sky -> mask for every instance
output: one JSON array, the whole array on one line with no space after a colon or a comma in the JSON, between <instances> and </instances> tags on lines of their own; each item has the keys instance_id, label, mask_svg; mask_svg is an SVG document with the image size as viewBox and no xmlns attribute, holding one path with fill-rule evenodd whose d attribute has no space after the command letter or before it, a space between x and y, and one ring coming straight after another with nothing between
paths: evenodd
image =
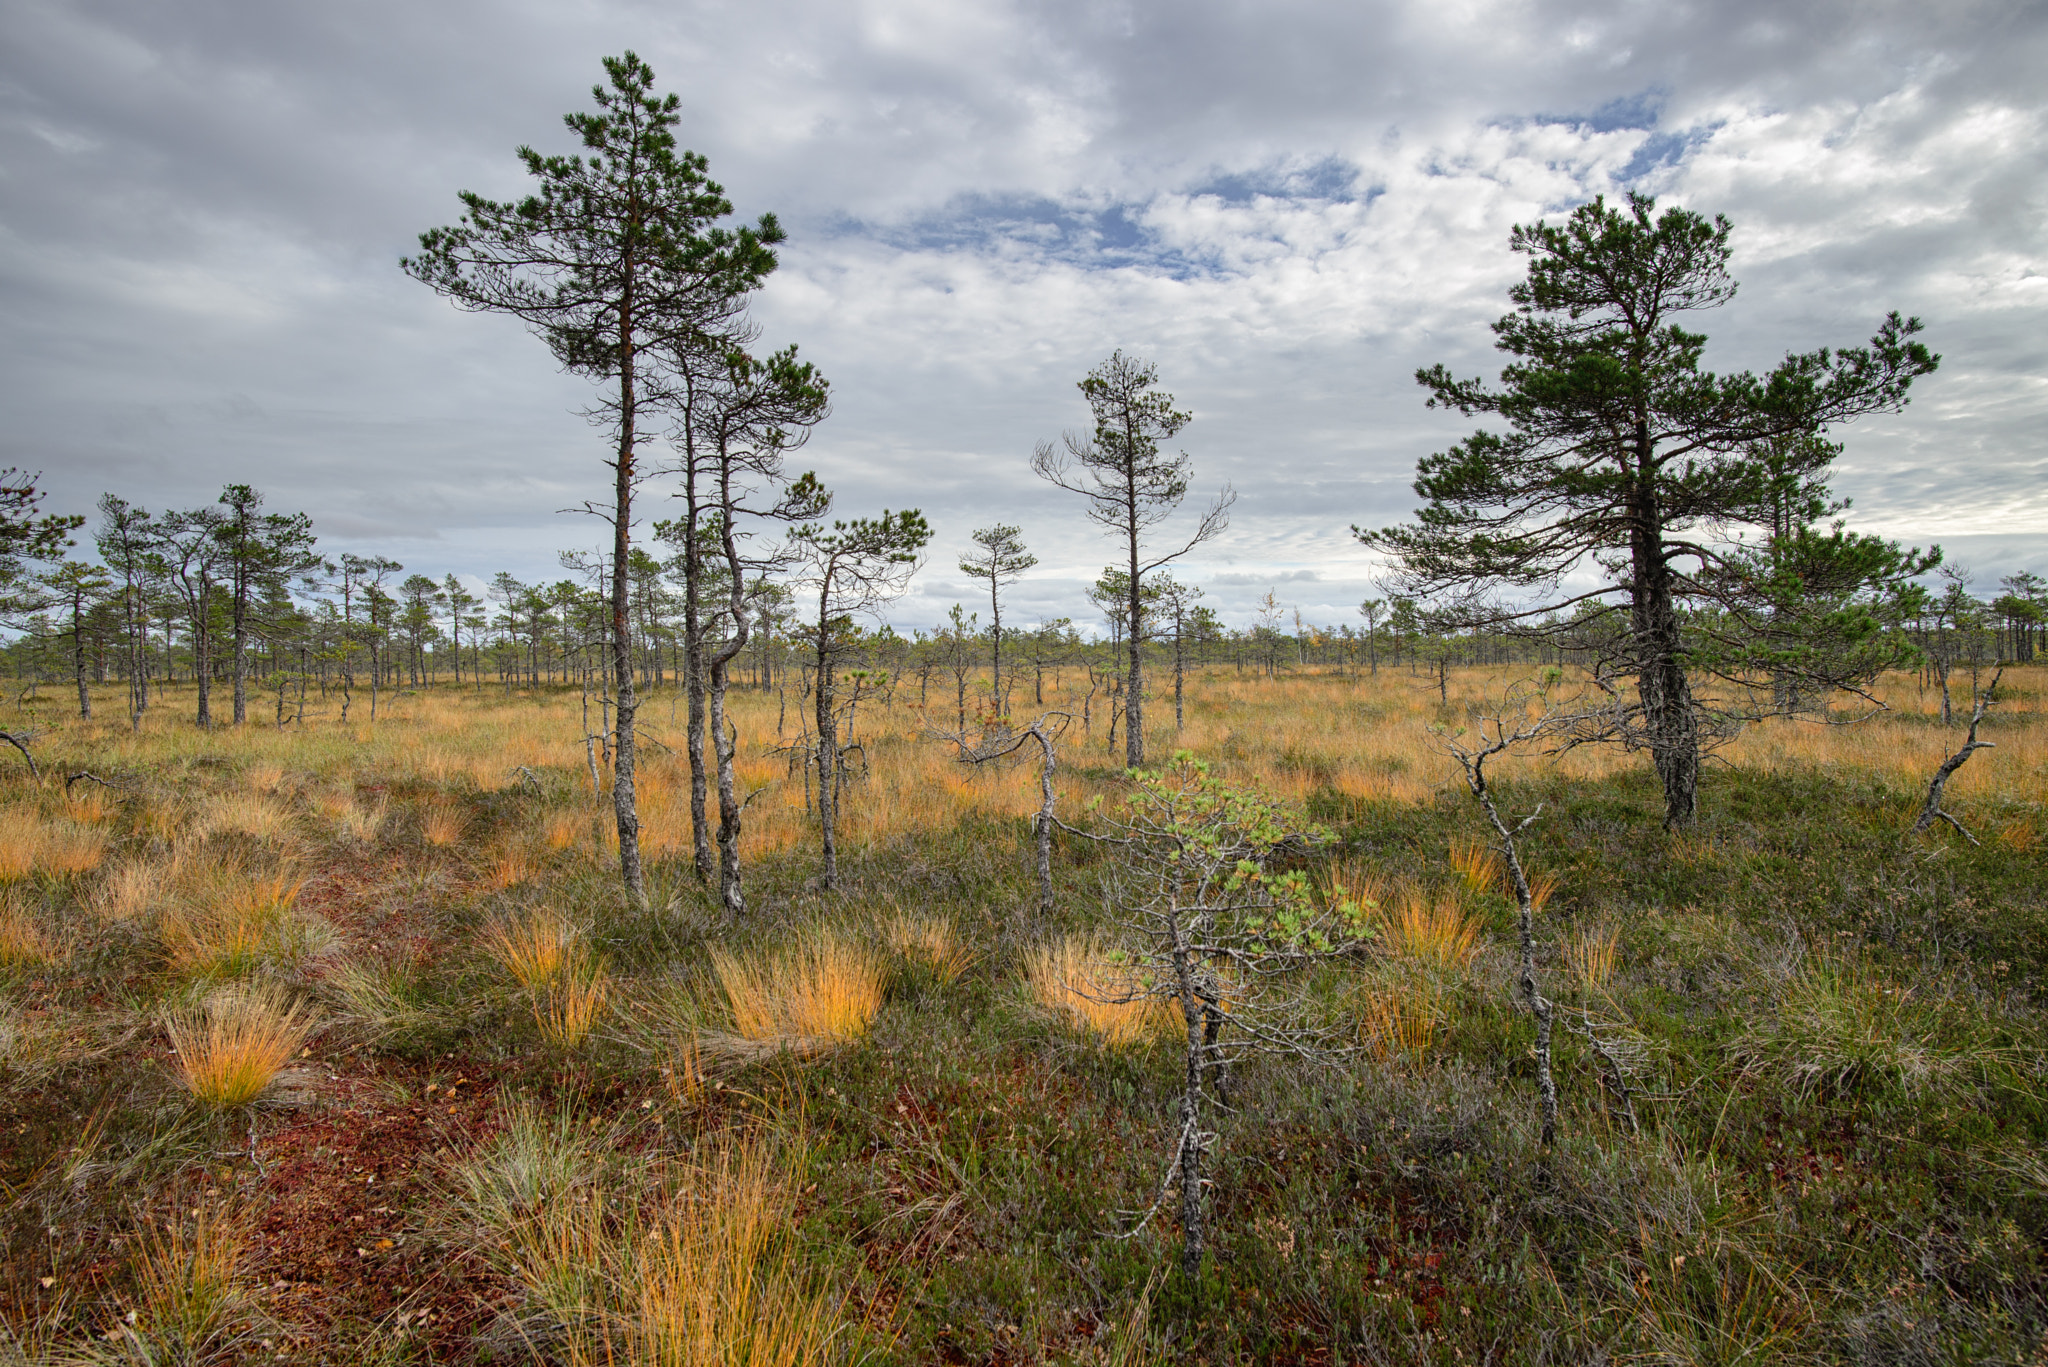
<instances>
[{"instance_id":1,"label":"sky","mask_svg":"<svg viewBox=\"0 0 2048 1367\"><path fill-rule=\"evenodd\" d=\"M1229 528L1176 571L1236 625L1268 594L1314 623L1354 622L1381 569L1349 532L1407 516L1415 461L1466 436L1470 421L1424 408L1418 366L1494 374L1491 323L1520 272L1509 229L1632 189L1732 221L1736 300L1696 319L1713 369L1767 368L1788 351L1862 343L1891 308L1922 317L1942 364L1902 414L1844 426L1835 482L1856 528L1944 548L1984 592L2019 568L2048 573L2048 99L2048 5L1627 0L989 2L966 0L356 1L315 7L255 0L0 0L0 464L43 471L49 510L85 512L107 490L153 510L207 504L228 481L257 485L273 509L311 512L325 552L384 553L432 576L560 578L556 553L604 542L601 524L561 510L607 495L603 435L579 414L594 396L513 320L459 312L397 268L421 231L457 218L459 189L510 199L526 188L513 148L574 151L562 114L586 107L604 55L634 49L681 100L680 140L704 155L744 221L773 210L790 238L754 309L768 345L795 343L832 381L835 411L796 460L835 489L840 516L919 506L936 531L928 562L890 619L925 626L982 589L956 569L973 528L1016 523L1041 563L1006 596L1005 619L1096 618L1082 591L1115 554L1072 496L1033 478L1031 449L1089 421L1075 383L1117 347L1147 359L1193 421L1176 442L1195 470L1182 527L1227 483L1238 493ZM650 520L669 512L659 479L642 496Z\"/></svg>"}]
</instances>

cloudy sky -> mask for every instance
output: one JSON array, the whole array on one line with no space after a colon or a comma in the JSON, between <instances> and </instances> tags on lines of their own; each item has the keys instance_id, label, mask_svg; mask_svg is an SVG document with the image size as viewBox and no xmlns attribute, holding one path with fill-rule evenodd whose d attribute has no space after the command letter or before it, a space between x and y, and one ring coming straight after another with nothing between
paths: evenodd
<instances>
[{"instance_id":1,"label":"cloudy sky","mask_svg":"<svg viewBox=\"0 0 2048 1367\"><path fill-rule=\"evenodd\" d=\"M1403 516L1415 459L1464 435L1461 419L1424 410L1412 372L1439 359L1468 374L1497 365L1487 329L1518 272L1508 228L1632 186L1733 220L1738 298L1702 322L1716 369L1769 366L1788 349L1862 342L1888 308L1921 315L1944 362L1905 415L1849 426L1837 484L1862 528L1945 546L1986 588L2019 567L2048 572L2047 8L2038 3L1735 2L1064 0L713 0L278 4L271 0L0 0L0 462L46 471L51 507L84 512L107 489L157 509L208 502L228 480L256 483L277 507L312 512L327 550L380 551L424 572L557 578L556 550L597 544L598 526L555 511L605 493L600 437L576 415L590 395L510 320L458 313L396 268L421 230L456 217L456 190L519 194L515 145L571 151L561 114L585 106L602 55L635 48L683 100L683 132L747 219L773 209L792 237L757 311L769 342L796 342L834 381L835 413L802 458L838 491L842 514L919 505L939 535L898 623L929 623L972 588L953 567L974 526L1018 522L1044 563L1014 594L1018 614L1090 614L1079 590L1111 556L1069 497L1032 479L1031 447L1087 420L1074 383L1116 346L1150 357L1194 421L1182 437L1204 496L1228 481L1241 493L1231 528L1185 570L1235 622L1269 589L1316 621L1349 620L1375 569L1347 532Z\"/></svg>"}]
</instances>

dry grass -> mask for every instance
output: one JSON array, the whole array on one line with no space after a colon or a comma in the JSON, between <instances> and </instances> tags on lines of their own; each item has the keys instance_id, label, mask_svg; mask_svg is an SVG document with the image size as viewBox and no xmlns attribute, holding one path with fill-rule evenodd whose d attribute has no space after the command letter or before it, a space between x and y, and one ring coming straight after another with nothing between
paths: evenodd
<instances>
[{"instance_id":1,"label":"dry grass","mask_svg":"<svg viewBox=\"0 0 2048 1367\"><path fill-rule=\"evenodd\" d=\"M260 792L274 792L283 783L286 771L283 765L275 762L265 761L249 765L243 770L242 781L249 789Z\"/></svg>"},{"instance_id":2,"label":"dry grass","mask_svg":"<svg viewBox=\"0 0 2048 1367\"><path fill-rule=\"evenodd\" d=\"M486 927L480 937L483 949L498 962L528 996L536 1025L544 1040L554 1047L571 1050L583 1042L602 1018L610 1000L610 980L602 960L590 953L579 928L554 912L535 909L497 920Z\"/></svg>"},{"instance_id":3,"label":"dry grass","mask_svg":"<svg viewBox=\"0 0 2048 1367\"><path fill-rule=\"evenodd\" d=\"M73 875L90 871L103 861L107 837L104 830L66 820L49 821L33 810L18 807L0 811L0 882L16 881L39 874L55 876Z\"/></svg>"},{"instance_id":4,"label":"dry grass","mask_svg":"<svg viewBox=\"0 0 2048 1367\"><path fill-rule=\"evenodd\" d=\"M375 842L380 835L388 814L386 806L380 802L365 807L351 802L337 817L338 836L342 839L352 843L368 845Z\"/></svg>"},{"instance_id":5,"label":"dry grass","mask_svg":"<svg viewBox=\"0 0 2048 1367\"><path fill-rule=\"evenodd\" d=\"M712 965L727 1001L732 1027L731 1035L711 1034L704 1041L713 1052L739 1056L756 1056L777 1052L816 1053L864 1035L882 1004L887 974L880 956L860 941L827 927L756 959L743 958L719 946L711 950Z\"/></svg>"},{"instance_id":6,"label":"dry grass","mask_svg":"<svg viewBox=\"0 0 2048 1367\"><path fill-rule=\"evenodd\" d=\"M240 1280L246 1260L246 1239L234 1214L218 1206L196 1210L189 1225L176 1221L167 1228L149 1227L138 1240L134 1270L137 1305L134 1314L101 1341L107 1350L87 1354L85 1361L143 1364L195 1364L236 1361L254 1350L265 1320Z\"/></svg>"},{"instance_id":7,"label":"dry grass","mask_svg":"<svg viewBox=\"0 0 2048 1367\"><path fill-rule=\"evenodd\" d=\"M1420 1058L1433 1042L1439 1022L1439 996L1426 982L1379 988L1367 993L1360 1002L1358 1031L1361 1044L1383 1062Z\"/></svg>"},{"instance_id":8,"label":"dry grass","mask_svg":"<svg viewBox=\"0 0 2048 1367\"><path fill-rule=\"evenodd\" d=\"M903 959L924 964L940 983L949 985L957 981L978 957L962 940L956 923L948 917L928 914L915 914L897 910L883 925L884 938L891 949Z\"/></svg>"},{"instance_id":9,"label":"dry grass","mask_svg":"<svg viewBox=\"0 0 2048 1367\"><path fill-rule=\"evenodd\" d=\"M21 898L10 894L0 897L0 970L32 969L68 958L70 948L64 941L50 933Z\"/></svg>"},{"instance_id":10,"label":"dry grass","mask_svg":"<svg viewBox=\"0 0 2048 1367\"><path fill-rule=\"evenodd\" d=\"M422 834L427 842L436 846L451 846L459 842L467 830L468 819L460 809L448 804L435 804L428 809L422 820Z\"/></svg>"},{"instance_id":11,"label":"dry grass","mask_svg":"<svg viewBox=\"0 0 2048 1367\"><path fill-rule=\"evenodd\" d=\"M184 873L185 859L182 852L175 852L165 861L140 860L117 867L108 872L88 900L91 910L102 922L121 923L131 921L155 908Z\"/></svg>"},{"instance_id":12,"label":"dry grass","mask_svg":"<svg viewBox=\"0 0 2048 1367\"><path fill-rule=\"evenodd\" d=\"M654 1221L631 1269L631 1317L624 1332L578 1361L669 1367L728 1364L734 1367L805 1367L835 1359L853 1327L845 1319L842 1298L812 1287L784 1234L793 1217L795 1184L788 1160L757 1138L724 1145L696 1167Z\"/></svg>"},{"instance_id":13,"label":"dry grass","mask_svg":"<svg viewBox=\"0 0 2048 1367\"><path fill-rule=\"evenodd\" d=\"M522 848L512 847L501 852L492 866L481 875L480 880L483 886L489 890L500 891L530 879L539 871Z\"/></svg>"},{"instance_id":14,"label":"dry grass","mask_svg":"<svg viewBox=\"0 0 2048 1367\"><path fill-rule=\"evenodd\" d=\"M549 848L557 850L569 849L581 843L589 833L590 819L588 815L570 812L554 813L546 823L544 837Z\"/></svg>"},{"instance_id":15,"label":"dry grass","mask_svg":"<svg viewBox=\"0 0 2048 1367\"><path fill-rule=\"evenodd\" d=\"M1567 974L1582 991L1591 992L1599 990L1613 973L1618 959L1618 931L1611 929L1604 932L1589 928L1576 937L1565 949L1565 963Z\"/></svg>"},{"instance_id":16,"label":"dry grass","mask_svg":"<svg viewBox=\"0 0 2048 1367\"><path fill-rule=\"evenodd\" d=\"M584 959L579 956L560 977L534 992L532 1006L533 1015L542 1038L553 1047L566 1050L576 1048L586 1039L605 1013L609 1000L609 977L601 961Z\"/></svg>"},{"instance_id":17,"label":"dry grass","mask_svg":"<svg viewBox=\"0 0 2048 1367\"><path fill-rule=\"evenodd\" d=\"M65 813L71 820L84 824L99 824L109 819L118 809L118 805L105 788L98 785L80 784L66 794L64 802Z\"/></svg>"},{"instance_id":18,"label":"dry grass","mask_svg":"<svg viewBox=\"0 0 2048 1367\"><path fill-rule=\"evenodd\" d=\"M1504 868L1500 855L1482 840L1464 838L1452 841L1449 851L1449 864L1472 892L1485 895L1498 891L1504 886Z\"/></svg>"},{"instance_id":19,"label":"dry grass","mask_svg":"<svg viewBox=\"0 0 2048 1367\"><path fill-rule=\"evenodd\" d=\"M187 876L185 885L159 918L157 933L170 965L179 972L203 976L242 974L266 961L297 962L330 946L332 930L317 918L297 911L295 903L304 881L289 871L257 874L233 863L208 867Z\"/></svg>"},{"instance_id":20,"label":"dry grass","mask_svg":"<svg viewBox=\"0 0 2048 1367\"><path fill-rule=\"evenodd\" d=\"M1410 888L1382 924L1383 942L1395 956L1443 972L1459 972L1468 967L1483 947L1481 930L1469 912L1455 898L1439 896L1432 898Z\"/></svg>"},{"instance_id":21,"label":"dry grass","mask_svg":"<svg viewBox=\"0 0 2048 1367\"><path fill-rule=\"evenodd\" d=\"M1063 1020L1094 1035L1113 1048L1140 1047L1175 1033L1181 1026L1172 1003L1158 997L1143 995L1145 989L1130 967L1105 942L1091 936L1070 936L1037 945L1026 957L1026 983L1034 999Z\"/></svg>"},{"instance_id":22,"label":"dry grass","mask_svg":"<svg viewBox=\"0 0 2048 1367\"><path fill-rule=\"evenodd\" d=\"M210 994L199 1005L168 1013L163 1024L177 1055L178 1072L185 1086L200 1102L215 1108L233 1108L253 1103L267 1091L318 1024L316 1013L304 1003L292 1003L280 986L265 983L222 988Z\"/></svg>"},{"instance_id":23,"label":"dry grass","mask_svg":"<svg viewBox=\"0 0 2048 1367\"><path fill-rule=\"evenodd\" d=\"M284 843L292 834L292 817L289 808L279 800L256 793L226 793L209 798L201 805L192 825L193 834L202 837L223 833L240 833L271 844Z\"/></svg>"},{"instance_id":24,"label":"dry grass","mask_svg":"<svg viewBox=\"0 0 2048 1367\"><path fill-rule=\"evenodd\" d=\"M482 948L507 971L519 986L530 993L542 991L568 975L582 956L582 936L577 927L559 914L544 910L531 910L494 921L483 930L479 939Z\"/></svg>"}]
</instances>

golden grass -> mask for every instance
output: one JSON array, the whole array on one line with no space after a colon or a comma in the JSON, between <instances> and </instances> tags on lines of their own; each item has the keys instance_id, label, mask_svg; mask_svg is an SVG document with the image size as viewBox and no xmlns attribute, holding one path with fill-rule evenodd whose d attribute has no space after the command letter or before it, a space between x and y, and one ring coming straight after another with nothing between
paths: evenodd
<instances>
[{"instance_id":1,"label":"golden grass","mask_svg":"<svg viewBox=\"0 0 2048 1367\"><path fill-rule=\"evenodd\" d=\"M512 847L504 850L490 868L479 879L488 890L500 891L532 878L538 870L523 849Z\"/></svg>"},{"instance_id":2,"label":"golden grass","mask_svg":"<svg viewBox=\"0 0 2048 1367\"><path fill-rule=\"evenodd\" d=\"M609 977L601 961L584 959L574 963L562 976L533 993L532 1011L541 1036L550 1045L560 1049L574 1049L586 1039L604 1015L609 1001Z\"/></svg>"},{"instance_id":3,"label":"golden grass","mask_svg":"<svg viewBox=\"0 0 2048 1367\"><path fill-rule=\"evenodd\" d=\"M270 843L281 843L292 835L292 817L288 807L276 799L256 793L226 793L211 797L201 804L192 826L193 833L202 837L226 832L243 834Z\"/></svg>"},{"instance_id":4,"label":"golden grass","mask_svg":"<svg viewBox=\"0 0 2048 1367\"><path fill-rule=\"evenodd\" d=\"M130 921L152 909L166 893L182 868L182 853L174 853L170 859L161 863L147 859L134 861L109 870L89 897L88 904L94 915L104 922L120 923Z\"/></svg>"},{"instance_id":5,"label":"golden grass","mask_svg":"<svg viewBox=\"0 0 2048 1367\"><path fill-rule=\"evenodd\" d=\"M286 771L281 763L262 761L250 765L243 770L242 781L248 788L260 792L273 792L282 784Z\"/></svg>"},{"instance_id":6,"label":"golden grass","mask_svg":"<svg viewBox=\"0 0 2048 1367\"><path fill-rule=\"evenodd\" d=\"M1439 996L1426 982L1378 988L1367 993L1360 1002L1358 1031L1361 1044L1384 1063L1404 1058L1419 1059L1433 1042L1439 1022Z\"/></svg>"},{"instance_id":7,"label":"golden grass","mask_svg":"<svg viewBox=\"0 0 2048 1367\"><path fill-rule=\"evenodd\" d=\"M118 805L103 786L80 784L66 794L64 804L65 813L71 820L84 824L97 824L108 820L118 809Z\"/></svg>"},{"instance_id":8,"label":"golden grass","mask_svg":"<svg viewBox=\"0 0 2048 1367\"><path fill-rule=\"evenodd\" d=\"M22 899L12 895L0 896L0 969L11 970L35 968L68 958L69 946L46 929Z\"/></svg>"},{"instance_id":9,"label":"golden grass","mask_svg":"<svg viewBox=\"0 0 2048 1367\"><path fill-rule=\"evenodd\" d=\"M1584 991L1597 991L1611 977L1618 960L1618 931L1611 929L1604 931L1588 928L1566 946L1565 965L1568 976Z\"/></svg>"},{"instance_id":10,"label":"golden grass","mask_svg":"<svg viewBox=\"0 0 2048 1367\"><path fill-rule=\"evenodd\" d=\"M338 835L344 840L359 844L373 844L380 835L388 813L386 806L381 801L364 807L351 801L337 816Z\"/></svg>"},{"instance_id":11,"label":"golden grass","mask_svg":"<svg viewBox=\"0 0 2048 1367\"><path fill-rule=\"evenodd\" d=\"M479 937L482 947L530 997L530 1008L542 1039L556 1048L572 1049L581 1044L604 1016L610 1000L610 981L602 960L589 952L580 929L552 910L534 909L499 919L487 926Z\"/></svg>"},{"instance_id":12,"label":"golden grass","mask_svg":"<svg viewBox=\"0 0 2048 1367\"><path fill-rule=\"evenodd\" d=\"M460 809L448 804L436 804L429 807L422 819L422 834L429 844L445 847L455 845L467 830L468 818Z\"/></svg>"},{"instance_id":13,"label":"golden grass","mask_svg":"<svg viewBox=\"0 0 2048 1367\"><path fill-rule=\"evenodd\" d=\"M957 924L950 918L931 914L913 914L899 909L883 923L884 939L891 949L903 959L923 963L941 983L949 985L957 981L978 957L962 940Z\"/></svg>"},{"instance_id":14,"label":"golden grass","mask_svg":"<svg viewBox=\"0 0 2048 1367\"><path fill-rule=\"evenodd\" d=\"M118 708L75 731L81 756L96 767L185 767L232 747L244 782L275 767L303 776L314 793L419 781L501 788L516 782L515 765L581 788L588 783L574 693L435 689L390 698L374 726L359 706L343 726L337 698L309 709L306 727L197 733L176 693L132 734ZM1186 728L1179 736L1155 722L1154 746L1183 745L1213 763L1220 777L1295 798L1319 794L1357 803L1433 803L1457 778L1425 728L1499 694L1528 667L1461 668L1450 672L1448 704L1439 706L1434 678L1389 666L1378 674L1303 670L1274 680L1212 667L1190 676ZM1036 781L1029 763L964 770L924 735L914 688L901 688L893 704L863 700L857 727L868 768L846 792L839 836L847 853L919 831L945 828L967 816L1012 821L1036 807ZM1739 767L1870 774L1896 791L1905 820L1933 770L1960 740L1961 729L1926 724L1939 702L1909 675L1892 675L1875 689L1895 711L1854 727L1776 721L1749 728L1720 753ZM743 790L766 788L747 810L743 859L817 840L802 781L772 749L796 739L802 701L740 688L728 700L741 742L737 768ZM1987 843L2048 788L2048 667L2008 670L1995 726L1998 746L1962 768L1948 788L1962 820L1982 801L2021 805L1988 824ZM684 760L649 751L642 768L648 849L656 858L682 853L688 841ZM1067 812L1118 792L1100 706L1092 727L1075 726L1062 743L1061 803ZM1639 768L1643 759L1606 747L1585 747L1542 764L1567 783ZM558 812L536 832L538 847L605 849L611 833L593 834L587 812ZM343 797L325 808L347 839L375 839L377 818ZM1080 713L1083 672L1048 678L1045 705ZM152 802L142 812L149 833L166 842L178 832L180 803ZM652 705L642 716L663 728L667 709Z\"/></svg>"},{"instance_id":15,"label":"golden grass","mask_svg":"<svg viewBox=\"0 0 2048 1367\"><path fill-rule=\"evenodd\" d=\"M1454 898L1439 896L1433 898L1411 888L1382 922L1383 943L1395 956L1444 972L1463 971L1476 957L1484 945L1480 927L1468 911Z\"/></svg>"},{"instance_id":16,"label":"golden grass","mask_svg":"<svg viewBox=\"0 0 2048 1367\"><path fill-rule=\"evenodd\" d=\"M168 1013L163 1024L177 1055L178 1072L187 1089L201 1102L215 1108L240 1107L260 1099L318 1024L316 1013L304 1003L293 1003L276 984L260 983L217 989L196 1006Z\"/></svg>"},{"instance_id":17,"label":"golden grass","mask_svg":"<svg viewBox=\"0 0 2048 1367\"><path fill-rule=\"evenodd\" d=\"M66 820L48 821L31 809L17 807L0 811L0 882L17 881L37 874L63 876L85 873L99 866L103 859L108 836L104 830Z\"/></svg>"},{"instance_id":18,"label":"golden grass","mask_svg":"<svg viewBox=\"0 0 2048 1367\"><path fill-rule=\"evenodd\" d=\"M731 1035L708 1034L704 1043L715 1052L736 1055L757 1055L776 1052L815 1053L864 1035L882 1004L887 975L883 960L863 942L826 927L759 957L744 958L720 946L710 950L713 968L727 1001L732 1028Z\"/></svg>"},{"instance_id":19,"label":"golden grass","mask_svg":"<svg viewBox=\"0 0 2048 1367\"><path fill-rule=\"evenodd\" d=\"M631 1270L631 1316L623 1333L597 1353L579 1356L579 1363L626 1363L641 1367L697 1367L701 1364L731 1364L735 1367L805 1367L835 1359L849 1331L842 1298L813 1287L784 1233L793 1219L796 1186L789 1162L760 1139L725 1144L696 1166L688 1181L656 1217Z\"/></svg>"},{"instance_id":20,"label":"golden grass","mask_svg":"<svg viewBox=\"0 0 2048 1367\"><path fill-rule=\"evenodd\" d=\"M157 933L171 967L178 971L203 977L243 973L265 961L293 961L321 951L332 942L332 930L317 917L297 911L295 904L304 880L287 870L258 875L235 863L206 866L185 876L182 886L159 917Z\"/></svg>"},{"instance_id":21,"label":"golden grass","mask_svg":"<svg viewBox=\"0 0 2048 1367\"><path fill-rule=\"evenodd\" d=\"M507 971L520 987L529 992L540 991L568 974L581 955L581 931L565 918L551 911L536 909L501 918L486 926L479 936L480 946Z\"/></svg>"},{"instance_id":22,"label":"golden grass","mask_svg":"<svg viewBox=\"0 0 2048 1367\"><path fill-rule=\"evenodd\" d=\"M1498 891L1505 885L1505 871L1500 855L1484 841L1468 837L1452 840L1449 851L1449 864L1472 892L1485 895Z\"/></svg>"},{"instance_id":23,"label":"golden grass","mask_svg":"<svg viewBox=\"0 0 2048 1367\"><path fill-rule=\"evenodd\" d=\"M1143 1046L1180 1030L1180 1018L1171 1001L1141 994L1145 988L1130 966L1118 959L1111 947L1096 937L1075 935L1041 943L1026 954L1026 983L1033 998L1059 1018L1102 1039L1112 1049Z\"/></svg>"},{"instance_id":24,"label":"golden grass","mask_svg":"<svg viewBox=\"0 0 2048 1367\"><path fill-rule=\"evenodd\" d=\"M134 1276L137 1305L132 1318L107 1337L122 1350L114 1360L141 1363L201 1363L240 1360L240 1350L255 1348L257 1314L253 1299L240 1281L246 1260L246 1238L234 1214L219 1206L196 1209L189 1224L174 1220L167 1228L147 1227L137 1242Z\"/></svg>"}]
</instances>

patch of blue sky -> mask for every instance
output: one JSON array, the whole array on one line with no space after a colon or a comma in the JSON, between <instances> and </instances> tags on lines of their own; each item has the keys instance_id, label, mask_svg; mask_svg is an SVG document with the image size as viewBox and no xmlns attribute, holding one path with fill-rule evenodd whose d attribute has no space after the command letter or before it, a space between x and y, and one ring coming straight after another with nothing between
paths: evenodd
<instances>
[{"instance_id":1,"label":"patch of blue sky","mask_svg":"<svg viewBox=\"0 0 2048 1367\"><path fill-rule=\"evenodd\" d=\"M1192 196L1213 196L1229 203L1248 203L1263 198L1349 203L1362 197L1369 201L1384 192L1384 187L1367 185L1361 195L1358 184L1360 173L1358 166L1335 156L1300 165L1272 165L1245 171L1217 174L1185 191Z\"/></svg>"},{"instance_id":2,"label":"patch of blue sky","mask_svg":"<svg viewBox=\"0 0 2048 1367\"><path fill-rule=\"evenodd\" d=\"M905 250L944 252L999 252L1023 250L1088 269L1138 268L1184 280L1230 273L1219 258L1167 244L1145 223L1146 201L1076 202L1035 195L972 194L958 197L941 209L893 225L839 217L827 230L835 235L864 236ZM1371 203L1386 192L1382 184L1361 185L1358 167L1335 157L1316 161L1213 176L1174 194L1195 198L1212 196L1234 204L1251 204L1263 198L1322 203Z\"/></svg>"},{"instance_id":3,"label":"patch of blue sky","mask_svg":"<svg viewBox=\"0 0 2048 1367\"><path fill-rule=\"evenodd\" d=\"M952 252L1013 252L1019 249L1086 269L1139 268L1183 279L1218 274L1218 265L1164 244L1143 222L1143 203L1072 204L1041 196L970 195L955 200L943 209L893 226L843 219L834 230L851 235L861 235L911 251Z\"/></svg>"}]
</instances>

